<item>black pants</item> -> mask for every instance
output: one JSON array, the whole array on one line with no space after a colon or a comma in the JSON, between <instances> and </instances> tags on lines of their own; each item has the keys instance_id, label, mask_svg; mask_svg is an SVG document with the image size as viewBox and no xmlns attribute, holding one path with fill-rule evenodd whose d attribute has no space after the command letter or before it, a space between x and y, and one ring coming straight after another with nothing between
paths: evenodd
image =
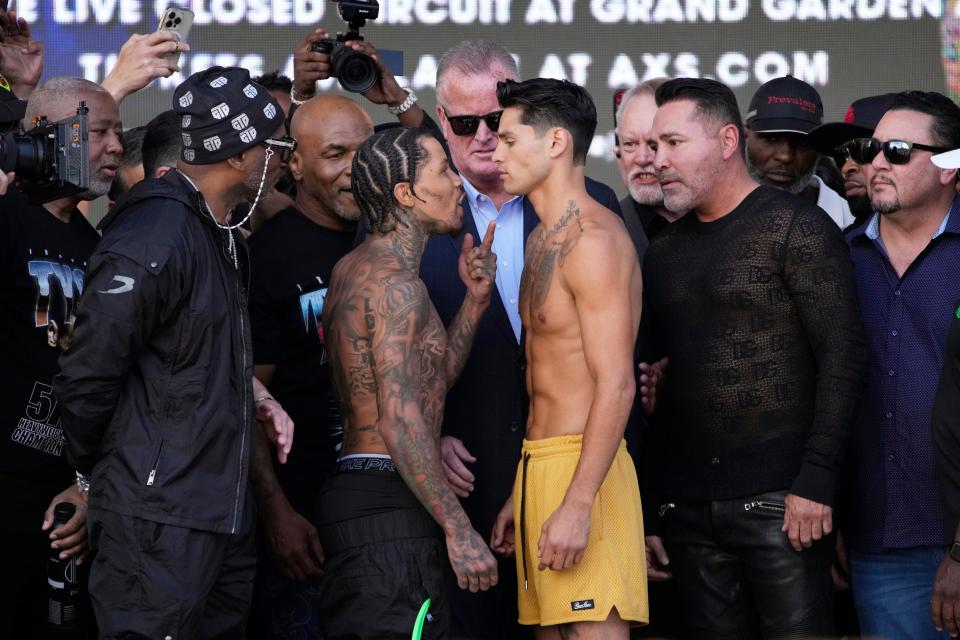
<instances>
[{"instance_id":1,"label":"black pants","mask_svg":"<svg viewBox=\"0 0 960 640\"><path fill-rule=\"evenodd\" d=\"M685 637L698 639L803 638L825 638L833 635L833 588L830 570L834 553L834 535L827 536L801 552L794 551L781 527L783 523L785 491L779 491L740 499L709 502L680 502L664 505L661 528L682 605Z\"/></svg>"},{"instance_id":2,"label":"black pants","mask_svg":"<svg viewBox=\"0 0 960 640\"><path fill-rule=\"evenodd\" d=\"M254 540L255 511L249 490L241 530L237 535L220 534L163 524L102 510L89 510L90 543L96 554L90 574L90 592L101 635L105 639L169 638L173 640L240 639L244 637L244 624L252 593L256 564Z\"/></svg>"},{"instance_id":3,"label":"black pants","mask_svg":"<svg viewBox=\"0 0 960 640\"><path fill-rule=\"evenodd\" d=\"M342 471L326 482L320 496L318 532L326 555L320 610L325 640L409 640L419 610L426 599L431 598L430 613L421 638L432 640L449 637L450 613L444 586L444 568L447 558L440 536L440 529L412 494L396 472L372 471Z\"/></svg>"}]
</instances>

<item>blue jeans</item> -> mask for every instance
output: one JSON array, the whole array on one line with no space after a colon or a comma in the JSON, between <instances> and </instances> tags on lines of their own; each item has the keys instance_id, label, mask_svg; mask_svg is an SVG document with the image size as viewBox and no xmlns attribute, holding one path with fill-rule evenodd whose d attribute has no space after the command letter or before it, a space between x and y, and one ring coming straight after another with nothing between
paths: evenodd
<instances>
[{"instance_id":1,"label":"blue jeans","mask_svg":"<svg viewBox=\"0 0 960 640\"><path fill-rule=\"evenodd\" d=\"M862 635L879 640L911 640L946 639L950 636L944 632L937 632L932 623L930 605L933 584L937 569L945 553L945 547L918 547L905 549L897 549L875 554L851 551L849 555L854 599Z\"/></svg>"}]
</instances>

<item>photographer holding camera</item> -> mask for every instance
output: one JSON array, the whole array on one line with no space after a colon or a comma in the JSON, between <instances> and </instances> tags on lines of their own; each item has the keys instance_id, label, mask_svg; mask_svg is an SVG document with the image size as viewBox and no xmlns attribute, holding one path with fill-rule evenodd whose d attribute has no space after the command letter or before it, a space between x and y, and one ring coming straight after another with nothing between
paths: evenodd
<instances>
[{"instance_id":1,"label":"photographer holding camera","mask_svg":"<svg viewBox=\"0 0 960 640\"><path fill-rule=\"evenodd\" d=\"M83 288L84 270L99 236L76 207L82 201L105 195L115 174L121 150L121 126L117 103L103 87L80 78L54 78L33 91L25 108L13 115L29 122L44 114L52 123L75 116L82 101L89 111L88 189L41 204L32 203L21 187L7 185L8 191L0 199L0 332L5 337L0 346L0 422L0 508L5 524L0 530L0 548L8 549L0 589L0 614L9 627L32 630L23 637L40 637L46 619L47 595L43 567L51 548L58 549L62 558L76 558L81 565L86 557L86 495L74 482L74 474L61 455L64 440L59 408L51 386L60 353L71 346L77 301ZM77 511L67 524L51 529L56 503L71 502ZM38 168L33 165L17 168L18 176ZM9 183L10 175L5 174L0 183ZM40 158L19 156L25 162Z\"/></svg>"}]
</instances>

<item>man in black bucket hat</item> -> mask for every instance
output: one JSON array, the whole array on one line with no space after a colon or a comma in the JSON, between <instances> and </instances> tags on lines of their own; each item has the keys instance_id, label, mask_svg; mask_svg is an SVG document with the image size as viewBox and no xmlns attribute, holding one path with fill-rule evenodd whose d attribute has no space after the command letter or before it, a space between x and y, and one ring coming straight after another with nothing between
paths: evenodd
<instances>
[{"instance_id":1,"label":"man in black bucket hat","mask_svg":"<svg viewBox=\"0 0 960 640\"><path fill-rule=\"evenodd\" d=\"M283 111L267 90L253 82L245 69L214 67L190 76L174 93L174 109L181 118L183 150L176 170L159 179L145 180L120 199L101 226L105 234L89 263L72 346L54 383L62 411L68 460L89 492L90 543L97 553L91 569L90 591L102 637L194 638L241 637L255 571L253 495L249 486L260 465L270 463L264 432L253 424L258 420L275 437L282 461L291 445L292 425L280 406L255 382L247 305L248 260L246 247L229 213L242 202L251 202L250 214L267 194L296 143L284 134Z\"/></svg>"}]
</instances>

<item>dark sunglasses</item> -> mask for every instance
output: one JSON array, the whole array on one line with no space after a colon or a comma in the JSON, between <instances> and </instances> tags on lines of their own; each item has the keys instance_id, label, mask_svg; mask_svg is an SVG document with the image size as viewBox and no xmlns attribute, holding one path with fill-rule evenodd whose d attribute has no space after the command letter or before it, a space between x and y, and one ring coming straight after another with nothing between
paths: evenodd
<instances>
[{"instance_id":1,"label":"dark sunglasses","mask_svg":"<svg viewBox=\"0 0 960 640\"><path fill-rule=\"evenodd\" d=\"M834 149L831 155L838 169L841 169L848 158L852 159L856 163L862 164L862 153L859 151L863 144L869 142L869 139L863 138L859 138L850 140L839 145Z\"/></svg>"},{"instance_id":2,"label":"dark sunglasses","mask_svg":"<svg viewBox=\"0 0 960 640\"><path fill-rule=\"evenodd\" d=\"M443 111L446 117L454 134L459 136L474 135L479 127L480 120L483 120L491 131L496 132L499 126L499 122L503 111L501 110L482 115L461 115L451 116L444 107Z\"/></svg>"},{"instance_id":3,"label":"dark sunglasses","mask_svg":"<svg viewBox=\"0 0 960 640\"><path fill-rule=\"evenodd\" d=\"M861 140L862 145L851 149L851 157L857 162L862 164L869 163L882 151L888 163L901 165L909 162L914 149L938 153L949 151L950 149L900 140L890 140L883 142L875 138Z\"/></svg>"},{"instance_id":4,"label":"dark sunglasses","mask_svg":"<svg viewBox=\"0 0 960 640\"><path fill-rule=\"evenodd\" d=\"M263 144L270 148L275 147L279 148L282 162L288 163L297 147L297 140L289 136L280 139L268 138L263 141Z\"/></svg>"}]
</instances>

